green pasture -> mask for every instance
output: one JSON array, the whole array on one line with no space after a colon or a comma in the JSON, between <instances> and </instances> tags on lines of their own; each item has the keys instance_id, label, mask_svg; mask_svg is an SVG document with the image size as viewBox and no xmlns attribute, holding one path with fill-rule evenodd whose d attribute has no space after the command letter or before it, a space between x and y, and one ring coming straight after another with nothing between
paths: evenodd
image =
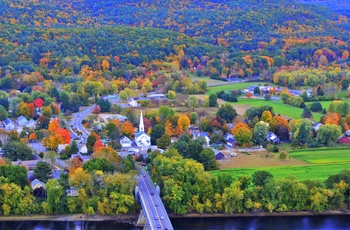
<instances>
[{"instance_id":1,"label":"green pasture","mask_svg":"<svg viewBox=\"0 0 350 230\"><path fill-rule=\"evenodd\" d=\"M269 105L273 107L276 114L280 114L289 117L299 119L297 118L301 118L301 114L303 113L303 109L286 104L284 104L281 100L273 101L274 100L267 101L262 99L248 98L238 98L238 102L228 102L228 103L233 105L234 106L236 104L252 106L260 106ZM313 120L315 121L319 121L322 116L322 114L318 113L312 113L313 115Z\"/></svg>"},{"instance_id":2,"label":"green pasture","mask_svg":"<svg viewBox=\"0 0 350 230\"><path fill-rule=\"evenodd\" d=\"M338 149L330 149L314 150L310 149L309 151L295 151L289 154L289 156L298 159L314 164L318 164L339 163L350 163L350 148L342 148Z\"/></svg>"},{"instance_id":3,"label":"green pasture","mask_svg":"<svg viewBox=\"0 0 350 230\"><path fill-rule=\"evenodd\" d=\"M254 172L260 170L264 170L269 172L273 175L275 179L285 178L289 175L293 175L300 181L313 180L317 180L324 181L331 175L339 173L342 170L350 170L350 163L334 163L332 164L314 164L299 166L284 166L272 167L250 168L236 168L220 170L210 171L212 175L216 176L220 173L227 173L231 174L235 178L239 178L237 177L245 175L251 177Z\"/></svg>"}]
</instances>

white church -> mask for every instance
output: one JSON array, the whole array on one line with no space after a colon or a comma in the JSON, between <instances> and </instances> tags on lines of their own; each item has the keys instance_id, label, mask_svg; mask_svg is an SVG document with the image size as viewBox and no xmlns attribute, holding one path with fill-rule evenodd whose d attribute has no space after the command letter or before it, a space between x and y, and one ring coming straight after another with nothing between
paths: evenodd
<instances>
[{"instance_id":1,"label":"white church","mask_svg":"<svg viewBox=\"0 0 350 230\"><path fill-rule=\"evenodd\" d=\"M136 133L135 134L135 142L137 146L143 148L143 147L147 147L151 146L151 140L150 136L146 133L144 131L144 125L142 111L141 112L139 126L138 132Z\"/></svg>"}]
</instances>

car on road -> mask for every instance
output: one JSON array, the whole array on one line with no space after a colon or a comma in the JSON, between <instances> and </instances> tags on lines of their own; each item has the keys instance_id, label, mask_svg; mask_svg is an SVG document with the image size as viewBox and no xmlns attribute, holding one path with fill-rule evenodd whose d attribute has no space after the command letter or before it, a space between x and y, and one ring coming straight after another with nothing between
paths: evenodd
<instances>
[{"instance_id":1,"label":"car on road","mask_svg":"<svg viewBox=\"0 0 350 230\"><path fill-rule=\"evenodd\" d=\"M152 191L149 193L152 195L154 195L154 192Z\"/></svg>"},{"instance_id":2,"label":"car on road","mask_svg":"<svg viewBox=\"0 0 350 230\"><path fill-rule=\"evenodd\" d=\"M164 220L164 216L161 216L160 219L163 220Z\"/></svg>"},{"instance_id":3,"label":"car on road","mask_svg":"<svg viewBox=\"0 0 350 230\"><path fill-rule=\"evenodd\" d=\"M159 204L157 203L154 204L156 205L154 206L159 207Z\"/></svg>"},{"instance_id":4,"label":"car on road","mask_svg":"<svg viewBox=\"0 0 350 230\"><path fill-rule=\"evenodd\" d=\"M146 176L146 174L143 174L144 179Z\"/></svg>"},{"instance_id":5,"label":"car on road","mask_svg":"<svg viewBox=\"0 0 350 230\"><path fill-rule=\"evenodd\" d=\"M158 220L158 217L156 216L153 218L156 220Z\"/></svg>"},{"instance_id":6,"label":"car on road","mask_svg":"<svg viewBox=\"0 0 350 230\"><path fill-rule=\"evenodd\" d=\"M236 157L237 155L237 153L231 153L230 156L232 157Z\"/></svg>"}]
</instances>

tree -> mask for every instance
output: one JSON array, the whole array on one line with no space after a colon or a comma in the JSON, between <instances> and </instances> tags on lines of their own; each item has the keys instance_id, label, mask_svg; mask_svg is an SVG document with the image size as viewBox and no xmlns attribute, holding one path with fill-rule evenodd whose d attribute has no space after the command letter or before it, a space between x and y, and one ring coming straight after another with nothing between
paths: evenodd
<instances>
[{"instance_id":1,"label":"tree","mask_svg":"<svg viewBox=\"0 0 350 230\"><path fill-rule=\"evenodd\" d=\"M45 160L49 160L50 162L51 167L54 162L55 164L56 158L58 155L55 151L54 151L48 151L44 153L44 158Z\"/></svg>"},{"instance_id":2,"label":"tree","mask_svg":"<svg viewBox=\"0 0 350 230\"><path fill-rule=\"evenodd\" d=\"M93 153L93 147L95 143L99 138L97 134L93 132L88 136L87 140L86 145L88 151L88 155L89 154Z\"/></svg>"},{"instance_id":3,"label":"tree","mask_svg":"<svg viewBox=\"0 0 350 230\"><path fill-rule=\"evenodd\" d=\"M216 114L217 116L222 118L223 119L227 122L229 123L233 121L233 119L237 116L237 112L236 111L231 105L227 104L223 105L221 105L221 106L217 112Z\"/></svg>"},{"instance_id":4,"label":"tree","mask_svg":"<svg viewBox=\"0 0 350 230\"><path fill-rule=\"evenodd\" d=\"M56 133L57 131L60 127L60 125L57 119L52 119L48 127L49 131L53 133Z\"/></svg>"},{"instance_id":5,"label":"tree","mask_svg":"<svg viewBox=\"0 0 350 230\"><path fill-rule=\"evenodd\" d=\"M266 143L266 139L268 132L268 125L266 123L258 122L260 123L256 123L254 127L253 136L254 142L259 145L264 145L262 144Z\"/></svg>"},{"instance_id":6,"label":"tree","mask_svg":"<svg viewBox=\"0 0 350 230\"><path fill-rule=\"evenodd\" d=\"M218 169L218 164L216 160L215 159L215 155L214 151L210 148L206 148L204 149L203 149L199 156L199 160L198 161L203 164L205 171L214 170Z\"/></svg>"},{"instance_id":7,"label":"tree","mask_svg":"<svg viewBox=\"0 0 350 230\"><path fill-rule=\"evenodd\" d=\"M112 164L116 165L120 163L121 162L121 158L115 150L109 147L99 147L101 148L97 148L94 153L93 158L97 158L106 159Z\"/></svg>"},{"instance_id":8,"label":"tree","mask_svg":"<svg viewBox=\"0 0 350 230\"><path fill-rule=\"evenodd\" d=\"M12 161L23 160L21 161L27 160L31 160L33 157L32 153L32 149L30 148L26 145L20 142L10 141L4 146L3 147L3 153L4 151L3 157L8 158Z\"/></svg>"},{"instance_id":9,"label":"tree","mask_svg":"<svg viewBox=\"0 0 350 230\"><path fill-rule=\"evenodd\" d=\"M64 194L65 193L63 188L60 184L56 179L50 179L52 180L48 180L46 184L45 189L47 193L47 202L48 204L54 212L56 212L61 209L59 207L64 204L62 199Z\"/></svg>"},{"instance_id":10,"label":"tree","mask_svg":"<svg viewBox=\"0 0 350 230\"><path fill-rule=\"evenodd\" d=\"M261 121L263 121L267 123L270 123L272 120L272 113L268 110L266 111L264 111L261 116Z\"/></svg>"},{"instance_id":11,"label":"tree","mask_svg":"<svg viewBox=\"0 0 350 230\"><path fill-rule=\"evenodd\" d=\"M107 159L103 158L95 158L89 161L84 164L83 165L83 169L87 171L89 173L91 173L98 170L105 172L103 173L109 172L109 173L113 172L114 168L114 167Z\"/></svg>"},{"instance_id":12,"label":"tree","mask_svg":"<svg viewBox=\"0 0 350 230\"><path fill-rule=\"evenodd\" d=\"M192 95L193 96L189 96L188 99L188 106L192 107L193 108L199 107L198 106L198 99L197 97Z\"/></svg>"},{"instance_id":13,"label":"tree","mask_svg":"<svg viewBox=\"0 0 350 230\"><path fill-rule=\"evenodd\" d=\"M209 97L209 107L217 107L218 105L217 101L217 97L216 94L210 94Z\"/></svg>"},{"instance_id":14,"label":"tree","mask_svg":"<svg viewBox=\"0 0 350 230\"><path fill-rule=\"evenodd\" d=\"M255 87L254 90L254 96L255 94L260 95L261 94L260 89L259 87Z\"/></svg>"},{"instance_id":15,"label":"tree","mask_svg":"<svg viewBox=\"0 0 350 230\"><path fill-rule=\"evenodd\" d=\"M321 112L323 110L322 106L320 102L316 101L317 102L313 102L310 107L310 110L313 112Z\"/></svg>"},{"instance_id":16,"label":"tree","mask_svg":"<svg viewBox=\"0 0 350 230\"><path fill-rule=\"evenodd\" d=\"M173 100L174 99L176 98L176 92L172 90L169 90L168 93L168 98Z\"/></svg>"},{"instance_id":17,"label":"tree","mask_svg":"<svg viewBox=\"0 0 350 230\"><path fill-rule=\"evenodd\" d=\"M166 135L165 133L162 137L157 139L156 142L157 143L157 147L161 149L165 149L170 146L171 142L171 140L170 136Z\"/></svg>"},{"instance_id":18,"label":"tree","mask_svg":"<svg viewBox=\"0 0 350 230\"><path fill-rule=\"evenodd\" d=\"M335 143L336 143L342 132L339 126L332 124L325 124L327 125L322 125L317 131L317 138L319 143L327 146L331 145Z\"/></svg>"},{"instance_id":19,"label":"tree","mask_svg":"<svg viewBox=\"0 0 350 230\"><path fill-rule=\"evenodd\" d=\"M110 112L111 110L111 103L106 99L99 99L96 103L99 107L100 105L101 112Z\"/></svg>"},{"instance_id":20,"label":"tree","mask_svg":"<svg viewBox=\"0 0 350 230\"><path fill-rule=\"evenodd\" d=\"M273 179L273 175L269 172L260 170L253 173L252 177L252 181L255 186L265 186L267 182L271 179Z\"/></svg>"},{"instance_id":21,"label":"tree","mask_svg":"<svg viewBox=\"0 0 350 230\"><path fill-rule=\"evenodd\" d=\"M6 109L1 105L0 106L0 120L2 121L6 119L6 117L7 119L9 115Z\"/></svg>"},{"instance_id":22,"label":"tree","mask_svg":"<svg viewBox=\"0 0 350 230\"><path fill-rule=\"evenodd\" d=\"M35 178L36 178L41 181L45 183L52 177L52 170L50 164L44 161L39 161L41 162L38 162L34 169L34 174Z\"/></svg>"},{"instance_id":23,"label":"tree","mask_svg":"<svg viewBox=\"0 0 350 230\"><path fill-rule=\"evenodd\" d=\"M108 61L107 60L103 60L102 63L102 67L104 71L108 70L110 67L110 65Z\"/></svg>"},{"instance_id":24,"label":"tree","mask_svg":"<svg viewBox=\"0 0 350 230\"><path fill-rule=\"evenodd\" d=\"M178 123L177 121L179 127L181 131L182 134L182 131L187 131L190 124L190 120L188 116L184 115L180 115L178 119Z\"/></svg>"},{"instance_id":25,"label":"tree","mask_svg":"<svg viewBox=\"0 0 350 230\"><path fill-rule=\"evenodd\" d=\"M311 119L312 118L312 114L308 108L305 108L303 111L302 115L300 116L303 118Z\"/></svg>"},{"instance_id":26,"label":"tree","mask_svg":"<svg viewBox=\"0 0 350 230\"><path fill-rule=\"evenodd\" d=\"M152 131L150 135L151 137L151 141L152 145L155 145L157 139L162 137L165 133L165 129L163 125L159 124L155 125L152 129Z\"/></svg>"},{"instance_id":27,"label":"tree","mask_svg":"<svg viewBox=\"0 0 350 230\"><path fill-rule=\"evenodd\" d=\"M71 154L77 154L79 151L77 143L75 140L73 140L70 146L69 153L69 154L73 155Z\"/></svg>"},{"instance_id":28,"label":"tree","mask_svg":"<svg viewBox=\"0 0 350 230\"><path fill-rule=\"evenodd\" d=\"M0 168L0 177L5 177L8 182L9 183L13 183L19 185L23 188L29 185L28 177L26 168L22 166L14 166L10 164L11 165L1 165Z\"/></svg>"},{"instance_id":29,"label":"tree","mask_svg":"<svg viewBox=\"0 0 350 230\"><path fill-rule=\"evenodd\" d=\"M92 113L95 114L99 114L101 111L101 109L99 105L96 105L93 110Z\"/></svg>"},{"instance_id":30,"label":"tree","mask_svg":"<svg viewBox=\"0 0 350 230\"><path fill-rule=\"evenodd\" d=\"M234 137L241 128L245 128L249 129L248 125L242 122L240 122L236 124L232 130L232 135L233 133Z\"/></svg>"},{"instance_id":31,"label":"tree","mask_svg":"<svg viewBox=\"0 0 350 230\"><path fill-rule=\"evenodd\" d=\"M304 144L309 143L310 139L310 127L309 129L305 123L302 123L298 131L298 134L296 136L296 140L299 145L306 145Z\"/></svg>"},{"instance_id":32,"label":"tree","mask_svg":"<svg viewBox=\"0 0 350 230\"><path fill-rule=\"evenodd\" d=\"M132 136L135 132L135 128L133 126L131 122L127 121L125 121L122 125L121 130L124 136L125 135L129 137L133 137Z\"/></svg>"},{"instance_id":33,"label":"tree","mask_svg":"<svg viewBox=\"0 0 350 230\"><path fill-rule=\"evenodd\" d=\"M252 137L252 131L251 133L250 129L243 127L244 128L240 128L237 132L236 135L234 135L236 139L238 144L241 145L246 144L244 143L249 143L251 141Z\"/></svg>"},{"instance_id":34,"label":"tree","mask_svg":"<svg viewBox=\"0 0 350 230\"><path fill-rule=\"evenodd\" d=\"M198 116L196 112L192 112L191 114L190 112L190 120L191 124L195 124L198 118Z\"/></svg>"}]
</instances>

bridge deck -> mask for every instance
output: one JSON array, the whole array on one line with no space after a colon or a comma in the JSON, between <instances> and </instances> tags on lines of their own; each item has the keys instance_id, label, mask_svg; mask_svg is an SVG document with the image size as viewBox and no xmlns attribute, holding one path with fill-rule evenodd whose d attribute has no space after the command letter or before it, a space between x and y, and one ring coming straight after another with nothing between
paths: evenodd
<instances>
[{"instance_id":1,"label":"bridge deck","mask_svg":"<svg viewBox=\"0 0 350 230\"><path fill-rule=\"evenodd\" d=\"M155 230L159 229L168 230L173 230L173 228L170 220L164 206L160 197L156 191L148 175L144 170L140 170L141 174L138 177L138 183L140 199L141 204L144 211L145 216L150 229Z\"/></svg>"}]
</instances>

